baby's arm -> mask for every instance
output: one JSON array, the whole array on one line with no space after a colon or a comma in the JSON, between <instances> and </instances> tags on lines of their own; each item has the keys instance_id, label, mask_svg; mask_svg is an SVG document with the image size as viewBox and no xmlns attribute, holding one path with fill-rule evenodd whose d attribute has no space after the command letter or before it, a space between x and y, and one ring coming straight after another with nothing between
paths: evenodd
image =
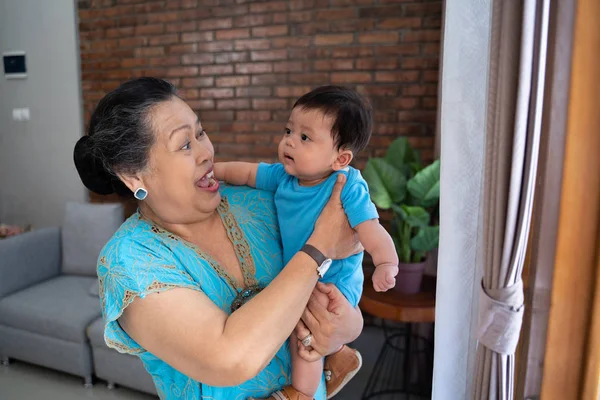
<instances>
[{"instance_id":1,"label":"baby's arm","mask_svg":"<svg viewBox=\"0 0 600 400\"><path fill-rule=\"evenodd\" d=\"M259 163L237 162L219 162L214 164L214 170L215 178L220 181L224 181L227 183L234 185L247 185L252 187L256 187L256 176Z\"/></svg>"},{"instance_id":2,"label":"baby's arm","mask_svg":"<svg viewBox=\"0 0 600 400\"><path fill-rule=\"evenodd\" d=\"M372 256L376 269L373 278L374 288L378 291L385 291L395 286L395 277L398 272L398 258L394 243L391 237L385 229L379 223L378 219L371 219L360 224L355 227L360 241L367 252Z\"/></svg>"}]
</instances>

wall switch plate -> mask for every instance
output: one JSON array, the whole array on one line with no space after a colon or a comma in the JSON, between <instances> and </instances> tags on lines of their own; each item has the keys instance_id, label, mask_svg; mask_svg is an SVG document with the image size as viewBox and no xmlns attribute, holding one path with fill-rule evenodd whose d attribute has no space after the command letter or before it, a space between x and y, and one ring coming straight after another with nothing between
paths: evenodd
<instances>
[{"instance_id":1,"label":"wall switch plate","mask_svg":"<svg viewBox=\"0 0 600 400\"><path fill-rule=\"evenodd\" d=\"M29 121L30 119L30 109L28 108L16 108L12 110L12 116L14 121Z\"/></svg>"}]
</instances>

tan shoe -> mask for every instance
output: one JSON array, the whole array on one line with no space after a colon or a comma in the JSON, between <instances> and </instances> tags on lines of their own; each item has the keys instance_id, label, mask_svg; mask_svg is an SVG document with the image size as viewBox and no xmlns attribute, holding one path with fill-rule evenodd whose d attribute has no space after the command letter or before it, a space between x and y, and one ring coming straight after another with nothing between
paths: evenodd
<instances>
[{"instance_id":1,"label":"tan shoe","mask_svg":"<svg viewBox=\"0 0 600 400\"><path fill-rule=\"evenodd\" d=\"M359 352L345 345L340 350L334 354L326 356L324 365L327 393L327 399L330 399L340 392L347 383L355 376L362 366L362 358Z\"/></svg>"},{"instance_id":2,"label":"tan shoe","mask_svg":"<svg viewBox=\"0 0 600 400\"><path fill-rule=\"evenodd\" d=\"M313 398L307 396L301 393L296 390L291 386L287 386L280 390L275 392L271 394L271 396L264 400L313 400ZM249 400L258 400L260 399L249 398Z\"/></svg>"}]
</instances>

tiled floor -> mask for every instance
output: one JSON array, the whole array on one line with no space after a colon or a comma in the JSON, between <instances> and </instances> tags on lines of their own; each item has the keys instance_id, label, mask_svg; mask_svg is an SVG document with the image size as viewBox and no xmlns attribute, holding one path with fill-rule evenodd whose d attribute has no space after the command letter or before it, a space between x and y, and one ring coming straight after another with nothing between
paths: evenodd
<instances>
[{"instance_id":1,"label":"tiled floor","mask_svg":"<svg viewBox=\"0 0 600 400\"><path fill-rule=\"evenodd\" d=\"M0 400L80 400L84 399L115 400L155 400L155 397L119 387L113 390L108 390L103 382L99 381L90 389L84 389L82 379L55 371L30 365L20 362L14 362L8 367L0 366ZM363 357L363 367L357 375L336 398L340 400L359 400L374 365L383 340L382 332L377 328L367 326L354 344L355 348L359 349Z\"/></svg>"}]
</instances>

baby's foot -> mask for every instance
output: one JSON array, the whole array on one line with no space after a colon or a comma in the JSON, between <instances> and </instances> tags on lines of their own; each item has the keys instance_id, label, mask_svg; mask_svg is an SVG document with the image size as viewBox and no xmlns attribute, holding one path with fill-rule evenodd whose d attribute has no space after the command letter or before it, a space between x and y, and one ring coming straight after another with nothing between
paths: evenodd
<instances>
[{"instance_id":1,"label":"baby's foot","mask_svg":"<svg viewBox=\"0 0 600 400\"><path fill-rule=\"evenodd\" d=\"M347 383L355 376L362 366L362 358L359 352L345 345L339 350L339 351L326 357L324 365L327 393L327 399L331 398L340 392Z\"/></svg>"}]
</instances>

